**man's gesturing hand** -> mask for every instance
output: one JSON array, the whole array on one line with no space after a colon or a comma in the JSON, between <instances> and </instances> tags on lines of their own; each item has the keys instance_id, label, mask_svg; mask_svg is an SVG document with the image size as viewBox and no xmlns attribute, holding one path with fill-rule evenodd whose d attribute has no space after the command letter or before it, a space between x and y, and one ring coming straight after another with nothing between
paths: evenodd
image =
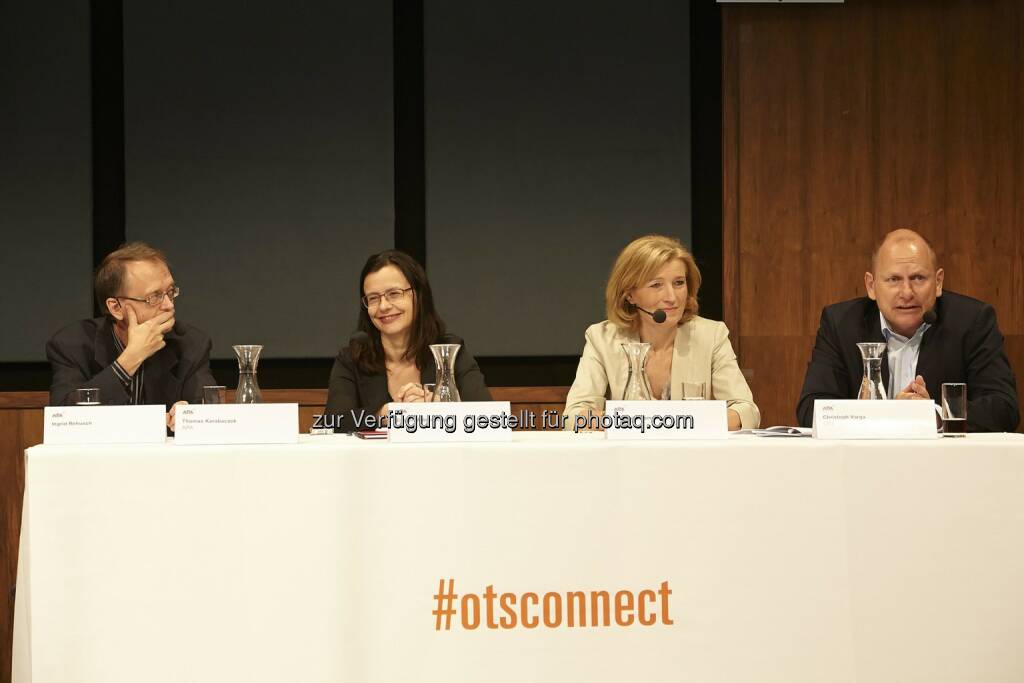
<instances>
[{"instance_id":1,"label":"man's gesturing hand","mask_svg":"<svg viewBox=\"0 0 1024 683\"><path fill-rule=\"evenodd\" d=\"M897 394L896 399L909 399L913 400L930 399L924 379L921 375L917 375L902 391Z\"/></svg>"}]
</instances>

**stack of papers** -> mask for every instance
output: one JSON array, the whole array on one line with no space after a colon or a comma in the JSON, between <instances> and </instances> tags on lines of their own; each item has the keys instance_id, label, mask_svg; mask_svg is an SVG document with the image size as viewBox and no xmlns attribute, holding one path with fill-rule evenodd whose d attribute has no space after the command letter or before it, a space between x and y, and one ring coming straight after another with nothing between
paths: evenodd
<instances>
[{"instance_id":1,"label":"stack of papers","mask_svg":"<svg viewBox=\"0 0 1024 683\"><path fill-rule=\"evenodd\" d=\"M812 428L807 428L784 426L775 426L771 427L758 429L745 429L733 433L740 434L750 434L765 437L810 437L812 434Z\"/></svg>"}]
</instances>

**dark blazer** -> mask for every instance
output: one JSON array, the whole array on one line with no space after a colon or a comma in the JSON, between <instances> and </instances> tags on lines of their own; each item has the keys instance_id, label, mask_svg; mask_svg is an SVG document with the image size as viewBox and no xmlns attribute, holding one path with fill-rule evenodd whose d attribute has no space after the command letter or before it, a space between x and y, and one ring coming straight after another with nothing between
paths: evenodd
<instances>
[{"instance_id":1,"label":"dark blazer","mask_svg":"<svg viewBox=\"0 0 1024 683\"><path fill-rule=\"evenodd\" d=\"M360 369L353 358L347 344L339 352L335 360L330 377L327 404L325 408L325 425L334 427L336 431L351 432L356 430L353 412L357 415L363 410L367 416L376 414L383 405L393 401L388 389L386 373L366 373ZM449 334L440 343L462 343L455 364L456 384L462 401L491 401L492 397L485 383L485 379L474 358L467 350L462 339ZM436 368L432 364L421 368L421 383L433 383L436 378Z\"/></svg>"},{"instance_id":2,"label":"dark blazer","mask_svg":"<svg viewBox=\"0 0 1024 683\"><path fill-rule=\"evenodd\" d=\"M994 309L987 303L946 290L935 302L936 321L923 335L916 372L924 377L929 395L938 403L941 396L941 384L949 382L966 382L968 391L968 431L1014 431L1020 421L1015 378L1003 348L1003 336L998 327ZM797 408L798 424L807 427L812 426L814 399L856 399L863 376L863 364L856 343L861 342L884 342L876 301L863 297L828 306L823 309L819 329ZM883 380L886 387L889 381L887 354L883 354Z\"/></svg>"},{"instance_id":3,"label":"dark blazer","mask_svg":"<svg viewBox=\"0 0 1024 683\"><path fill-rule=\"evenodd\" d=\"M124 405L129 403L129 395L111 367L119 354L112 335L112 322L105 317L78 321L58 331L45 346L52 371L50 405L69 405L75 402L75 388L99 387L101 403L108 405ZM217 385L208 365L212 344L208 334L177 320L175 326L164 337L166 346L144 362L143 398L146 404L162 404L168 407L181 399L195 404L202 400L202 386Z\"/></svg>"}]
</instances>

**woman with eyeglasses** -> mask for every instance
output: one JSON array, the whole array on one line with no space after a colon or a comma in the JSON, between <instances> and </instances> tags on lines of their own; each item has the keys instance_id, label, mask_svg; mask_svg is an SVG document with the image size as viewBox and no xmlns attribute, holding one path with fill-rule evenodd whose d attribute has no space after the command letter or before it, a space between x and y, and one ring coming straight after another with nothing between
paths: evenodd
<instances>
[{"instance_id":1,"label":"woman with eyeglasses","mask_svg":"<svg viewBox=\"0 0 1024 683\"><path fill-rule=\"evenodd\" d=\"M479 367L461 339L446 332L444 323L435 309L430 286L423 268L410 256L400 251L391 250L370 256L363 268L358 282L362 306L359 314L358 331L338 353L331 373L324 425L346 432L365 429L364 424L356 424L361 416L386 416L389 402L418 402L430 399L423 385L434 381L436 369L429 345L440 343L458 343L463 345L455 359L456 383L463 401L481 401L492 400Z\"/></svg>"},{"instance_id":2,"label":"woman with eyeglasses","mask_svg":"<svg viewBox=\"0 0 1024 683\"><path fill-rule=\"evenodd\" d=\"M585 345L566 404L566 428L573 429L576 415L601 415L607 398L622 398L628 374L628 363L621 344L627 342L646 342L650 344L645 371L654 399L680 399L691 396L683 387L703 389L700 397L727 401L728 429L755 428L760 424L760 413L739 367L724 323L699 317L697 296L701 281L700 272L691 254L676 239L658 235L648 235L635 240L625 247L616 260L606 286L605 299L607 320L590 326L585 333Z\"/></svg>"}]
</instances>

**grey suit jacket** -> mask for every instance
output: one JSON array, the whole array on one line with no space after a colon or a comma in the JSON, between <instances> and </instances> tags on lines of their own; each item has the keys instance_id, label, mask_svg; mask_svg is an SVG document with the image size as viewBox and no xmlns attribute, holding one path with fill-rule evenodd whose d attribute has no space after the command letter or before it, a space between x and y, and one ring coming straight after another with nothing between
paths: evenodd
<instances>
[{"instance_id":1,"label":"grey suit jacket","mask_svg":"<svg viewBox=\"0 0 1024 683\"><path fill-rule=\"evenodd\" d=\"M119 353L113 339L112 322L103 317L78 321L58 331L47 343L46 352L52 371L49 405L69 405L75 402L75 389L89 387L100 388L100 402L109 405L124 405L130 403L128 392L111 368ZM210 371L209 359L212 343L207 334L178 320L173 329L165 335L166 346L144 362L143 398L146 404L162 404L169 408L174 403L182 400L194 403L201 402L203 386L218 384Z\"/></svg>"},{"instance_id":2,"label":"grey suit jacket","mask_svg":"<svg viewBox=\"0 0 1024 683\"><path fill-rule=\"evenodd\" d=\"M682 382L703 382L708 389L708 399L726 400L728 407L739 414L743 428L756 428L760 422L760 414L747 384L738 366L736 357L728 337L728 328L724 323L702 318L698 316L679 327L676 334L670 382L670 399L681 399ZM567 397L565 415L569 418L565 427L571 428L573 416L592 410L603 410L606 398L621 398L628 377L628 363L620 344L639 340L638 336L623 330L607 320L589 327L586 332L586 341L575 379Z\"/></svg>"}]
</instances>

